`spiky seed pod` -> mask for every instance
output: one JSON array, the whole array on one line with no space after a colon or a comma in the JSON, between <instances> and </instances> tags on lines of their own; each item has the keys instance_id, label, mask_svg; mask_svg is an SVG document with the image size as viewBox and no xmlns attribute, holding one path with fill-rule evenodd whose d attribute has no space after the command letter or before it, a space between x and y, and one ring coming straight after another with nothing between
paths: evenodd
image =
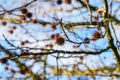
<instances>
[{"instance_id":1,"label":"spiky seed pod","mask_svg":"<svg viewBox=\"0 0 120 80\"><path fill-rule=\"evenodd\" d=\"M57 4L59 5L62 4L62 0L57 0Z\"/></svg>"},{"instance_id":2,"label":"spiky seed pod","mask_svg":"<svg viewBox=\"0 0 120 80\"><path fill-rule=\"evenodd\" d=\"M23 46L24 44L25 46L25 42L23 41L19 44Z\"/></svg>"},{"instance_id":3,"label":"spiky seed pod","mask_svg":"<svg viewBox=\"0 0 120 80\"><path fill-rule=\"evenodd\" d=\"M26 71L21 69L20 72L21 74L25 74L26 72Z\"/></svg>"},{"instance_id":4,"label":"spiky seed pod","mask_svg":"<svg viewBox=\"0 0 120 80\"><path fill-rule=\"evenodd\" d=\"M51 37L51 39L55 39L59 37L59 34L57 32L56 34L52 34Z\"/></svg>"},{"instance_id":5,"label":"spiky seed pod","mask_svg":"<svg viewBox=\"0 0 120 80\"><path fill-rule=\"evenodd\" d=\"M22 8L24 9L21 9L21 13L24 14L26 14L28 12L26 8Z\"/></svg>"},{"instance_id":6,"label":"spiky seed pod","mask_svg":"<svg viewBox=\"0 0 120 80\"><path fill-rule=\"evenodd\" d=\"M32 13L29 12L25 15L29 18L33 17L32 16Z\"/></svg>"},{"instance_id":7,"label":"spiky seed pod","mask_svg":"<svg viewBox=\"0 0 120 80\"><path fill-rule=\"evenodd\" d=\"M6 26L7 24L7 22L3 21L2 20L1 25Z\"/></svg>"},{"instance_id":8,"label":"spiky seed pod","mask_svg":"<svg viewBox=\"0 0 120 80\"><path fill-rule=\"evenodd\" d=\"M26 43L29 43L29 41L27 40L23 41Z\"/></svg>"},{"instance_id":9,"label":"spiky seed pod","mask_svg":"<svg viewBox=\"0 0 120 80\"><path fill-rule=\"evenodd\" d=\"M82 60L85 58L82 56L80 56L79 59Z\"/></svg>"},{"instance_id":10,"label":"spiky seed pod","mask_svg":"<svg viewBox=\"0 0 120 80\"><path fill-rule=\"evenodd\" d=\"M67 4L71 4L71 0L65 0L66 5Z\"/></svg>"},{"instance_id":11,"label":"spiky seed pod","mask_svg":"<svg viewBox=\"0 0 120 80\"><path fill-rule=\"evenodd\" d=\"M53 44L49 44L49 47L52 48L53 46Z\"/></svg>"},{"instance_id":12,"label":"spiky seed pod","mask_svg":"<svg viewBox=\"0 0 120 80\"><path fill-rule=\"evenodd\" d=\"M56 30L56 25L52 24L52 27L51 25L52 30Z\"/></svg>"},{"instance_id":13,"label":"spiky seed pod","mask_svg":"<svg viewBox=\"0 0 120 80\"><path fill-rule=\"evenodd\" d=\"M7 59L6 58L2 58L0 61L2 61L0 62L4 64L7 63Z\"/></svg>"},{"instance_id":14,"label":"spiky seed pod","mask_svg":"<svg viewBox=\"0 0 120 80\"><path fill-rule=\"evenodd\" d=\"M58 44L60 46L64 45L65 41L64 38L60 37L59 37L57 38L56 39L56 44Z\"/></svg>"},{"instance_id":15,"label":"spiky seed pod","mask_svg":"<svg viewBox=\"0 0 120 80\"><path fill-rule=\"evenodd\" d=\"M97 39L94 37L92 37L92 41L96 41Z\"/></svg>"},{"instance_id":16,"label":"spiky seed pod","mask_svg":"<svg viewBox=\"0 0 120 80\"><path fill-rule=\"evenodd\" d=\"M12 26L12 29L15 30L16 28L16 26Z\"/></svg>"},{"instance_id":17,"label":"spiky seed pod","mask_svg":"<svg viewBox=\"0 0 120 80\"><path fill-rule=\"evenodd\" d=\"M91 40L87 37L84 39L85 43L89 43L90 41L88 40Z\"/></svg>"},{"instance_id":18,"label":"spiky seed pod","mask_svg":"<svg viewBox=\"0 0 120 80\"><path fill-rule=\"evenodd\" d=\"M54 39L55 38L53 33L50 37L52 39Z\"/></svg>"},{"instance_id":19,"label":"spiky seed pod","mask_svg":"<svg viewBox=\"0 0 120 80\"><path fill-rule=\"evenodd\" d=\"M46 50L44 48L40 48L41 52L42 51Z\"/></svg>"},{"instance_id":20,"label":"spiky seed pod","mask_svg":"<svg viewBox=\"0 0 120 80\"><path fill-rule=\"evenodd\" d=\"M11 73L15 73L15 69L14 71L11 67L10 71Z\"/></svg>"},{"instance_id":21,"label":"spiky seed pod","mask_svg":"<svg viewBox=\"0 0 120 80\"><path fill-rule=\"evenodd\" d=\"M96 31L93 35L93 36L92 40L96 40L100 38L100 33Z\"/></svg>"},{"instance_id":22,"label":"spiky seed pod","mask_svg":"<svg viewBox=\"0 0 120 80\"><path fill-rule=\"evenodd\" d=\"M9 30L8 31L9 34L13 34L15 32L11 29Z\"/></svg>"}]
</instances>

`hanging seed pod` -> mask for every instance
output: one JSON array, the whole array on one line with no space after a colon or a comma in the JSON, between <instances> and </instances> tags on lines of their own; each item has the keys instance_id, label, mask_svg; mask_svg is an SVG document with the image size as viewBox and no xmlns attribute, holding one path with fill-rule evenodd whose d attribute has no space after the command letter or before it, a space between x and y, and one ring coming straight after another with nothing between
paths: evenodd
<instances>
[{"instance_id":1,"label":"hanging seed pod","mask_svg":"<svg viewBox=\"0 0 120 80\"><path fill-rule=\"evenodd\" d=\"M29 12L25 15L29 18L33 17L32 16L32 13Z\"/></svg>"},{"instance_id":2,"label":"hanging seed pod","mask_svg":"<svg viewBox=\"0 0 120 80\"><path fill-rule=\"evenodd\" d=\"M92 39L93 41L99 39L100 37L100 33L96 31L93 35Z\"/></svg>"},{"instance_id":3,"label":"hanging seed pod","mask_svg":"<svg viewBox=\"0 0 120 80\"><path fill-rule=\"evenodd\" d=\"M10 34L13 34L14 33L13 29L12 29L8 30L9 35Z\"/></svg>"},{"instance_id":4,"label":"hanging seed pod","mask_svg":"<svg viewBox=\"0 0 120 80\"><path fill-rule=\"evenodd\" d=\"M56 40L56 44L60 45L60 46L64 45L65 41L64 38L60 37L59 36Z\"/></svg>"},{"instance_id":5,"label":"hanging seed pod","mask_svg":"<svg viewBox=\"0 0 120 80\"><path fill-rule=\"evenodd\" d=\"M11 73L15 73L15 69L14 71L11 67L10 71Z\"/></svg>"},{"instance_id":6,"label":"hanging seed pod","mask_svg":"<svg viewBox=\"0 0 120 80\"><path fill-rule=\"evenodd\" d=\"M25 74L26 72L26 71L21 69L19 72L22 74Z\"/></svg>"},{"instance_id":7,"label":"hanging seed pod","mask_svg":"<svg viewBox=\"0 0 120 80\"><path fill-rule=\"evenodd\" d=\"M22 10L21 8L21 13L24 14L25 14L29 11L25 8L23 8Z\"/></svg>"},{"instance_id":8,"label":"hanging seed pod","mask_svg":"<svg viewBox=\"0 0 120 80\"><path fill-rule=\"evenodd\" d=\"M56 30L56 25L55 24L51 24L53 25L51 26L52 30Z\"/></svg>"},{"instance_id":9,"label":"hanging seed pod","mask_svg":"<svg viewBox=\"0 0 120 80\"><path fill-rule=\"evenodd\" d=\"M90 41L88 40L90 40L87 36L84 40L85 43L89 43Z\"/></svg>"},{"instance_id":10,"label":"hanging seed pod","mask_svg":"<svg viewBox=\"0 0 120 80\"><path fill-rule=\"evenodd\" d=\"M7 59L6 58L2 58L0 61L2 61L0 62L4 64L7 63Z\"/></svg>"},{"instance_id":11,"label":"hanging seed pod","mask_svg":"<svg viewBox=\"0 0 120 80\"><path fill-rule=\"evenodd\" d=\"M62 4L62 0L57 0L57 4L59 5Z\"/></svg>"},{"instance_id":12,"label":"hanging seed pod","mask_svg":"<svg viewBox=\"0 0 120 80\"><path fill-rule=\"evenodd\" d=\"M12 26L12 30L15 30L17 27L16 26Z\"/></svg>"},{"instance_id":13,"label":"hanging seed pod","mask_svg":"<svg viewBox=\"0 0 120 80\"><path fill-rule=\"evenodd\" d=\"M7 24L7 22L3 21L2 20L1 25L6 26Z\"/></svg>"},{"instance_id":14,"label":"hanging seed pod","mask_svg":"<svg viewBox=\"0 0 120 80\"><path fill-rule=\"evenodd\" d=\"M65 0L66 5L67 4L71 4L71 0Z\"/></svg>"}]
</instances>

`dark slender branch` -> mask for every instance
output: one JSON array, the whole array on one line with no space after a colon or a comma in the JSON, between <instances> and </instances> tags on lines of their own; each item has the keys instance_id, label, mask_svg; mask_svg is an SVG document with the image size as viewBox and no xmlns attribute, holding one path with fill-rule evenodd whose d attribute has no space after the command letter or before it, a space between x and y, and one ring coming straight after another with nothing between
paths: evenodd
<instances>
[{"instance_id":1,"label":"dark slender branch","mask_svg":"<svg viewBox=\"0 0 120 80\"><path fill-rule=\"evenodd\" d=\"M59 50L47 49L49 50L45 49L41 49L44 50L45 50L45 52L41 52L35 53L29 52L29 54L24 54L24 53L19 55L15 55L18 56L31 55L47 55L59 53L62 54L82 54L93 55L97 55L108 50L110 47L109 46L104 49L101 49L101 50L94 52L96 51L69 51Z\"/></svg>"},{"instance_id":2,"label":"dark slender branch","mask_svg":"<svg viewBox=\"0 0 120 80\"><path fill-rule=\"evenodd\" d=\"M16 46L9 42L11 41L7 40L7 39L3 33L3 36L5 40L10 46L15 47L16 47Z\"/></svg>"},{"instance_id":3,"label":"dark slender branch","mask_svg":"<svg viewBox=\"0 0 120 80\"><path fill-rule=\"evenodd\" d=\"M2 49L3 52L8 56L9 56L9 58L19 57L19 56L15 56L15 54L12 54L13 53L5 49L2 45L0 45L0 49ZM19 68L24 67L25 70L28 70L27 66L19 61L18 58L15 59L13 59L15 63L16 62ZM34 77L33 78L35 78L35 79L39 80L39 76L31 72L29 73L28 71L28 74L29 74ZM11 59L12 60L12 59Z\"/></svg>"},{"instance_id":4,"label":"dark slender branch","mask_svg":"<svg viewBox=\"0 0 120 80\"><path fill-rule=\"evenodd\" d=\"M119 21L115 16L110 15L112 14L107 14L110 18L110 20L116 23L120 23L120 19ZM96 11L98 8L89 4L89 6L92 11ZM85 3L81 1L83 0L79 0L79 2L84 6L82 7L86 7L86 8L88 7L84 4ZM109 4L105 5L105 7L109 6L107 5ZM105 0L105 2L106 2L106 1ZM105 15L106 15L106 14L105 13Z\"/></svg>"},{"instance_id":5,"label":"dark slender branch","mask_svg":"<svg viewBox=\"0 0 120 80\"><path fill-rule=\"evenodd\" d=\"M9 10L6 10L4 7L5 14L6 12L11 13L12 12L20 9L26 7L36 1L38 0L34 0L22 6ZM1 10L1 12L2 12L2 11Z\"/></svg>"}]
</instances>

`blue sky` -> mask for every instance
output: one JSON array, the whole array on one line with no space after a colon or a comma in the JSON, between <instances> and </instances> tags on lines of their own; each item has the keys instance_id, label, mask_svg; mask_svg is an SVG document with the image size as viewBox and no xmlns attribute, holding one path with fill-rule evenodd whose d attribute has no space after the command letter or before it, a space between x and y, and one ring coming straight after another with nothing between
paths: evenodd
<instances>
[{"instance_id":1,"label":"blue sky","mask_svg":"<svg viewBox=\"0 0 120 80\"><path fill-rule=\"evenodd\" d=\"M40 19L47 21L54 21L54 20L50 18L54 15L56 15L55 17L59 18L63 18L63 22L71 22L82 21L85 19L81 16L78 16L82 13L86 11L87 10L76 11L76 10L72 12L68 13L67 12L63 13L58 13L58 14L51 11L50 13L47 13L44 15L41 14L48 10L50 4L48 2L47 5L41 5L43 4L41 3L35 3L38 4L42 4L40 5L38 5L37 10L38 8L38 14L37 18ZM8 46L6 42L3 42L4 39L2 35L3 35L4 33L8 40L18 40L18 41L14 42L12 42L18 46L20 44L19 41L19 40L22 40L22 41L28 39L32 42L35 42L35 40L28 35L30 34L24 35L25 31L24 29L23 31L21 27L17 25L18 29L15 31L14 35L11 35L7 33L7 29L8 30L10 29L10 25L14 25L12 24L9 25L6 26L8 27L2 27L1 25L0 34L0 42L1 44L6 46L6 47L10 48L10 46ZM34 36L38 39L42 39L41 40L48 37L49 35L49 33L48 32L46 37L46 32L49 30L50 26L51 25L48 25L44 28L42 27L38 24L32 25L31 23L29 24L23 24L23 26L27 26L25 28L29 30L32 34ZM27 0L25 1L21 0L15 1L17 0L12 0L11 2L8 0L4 1L1 1L0 4L7 9L12 9L21 5L22 4L26 4L24 3L28 1ZM91 67L96 67L96 63L98 60L98 64L99 62L98 56L91 56L91 55L84 61ZM85 38L86 35L87 34L88 37L91 37L92 35L88 33L94 33L95 30L90 30L86 32L85 28L80 30L74 30L83 38ZM104 52L106 53L102 53L101 55L102 59L104 56L109 57L105 60L104 60L106 65L111 65L111 64L107 62L111 61L109 62L116 62L113 59L113 54L112 56L111 52ZM99 40L95 42L91 42L91 45L96 45L96 47L101 48L105 47L107 44L107 43L106 39L102 40ZM72 44L68 43L68 44L66 43L65 45L61 47L56 45L54 48L55 49L67 50L71 50L72 52ZM62 63L64 64L73 63L73 65L75 61L79 61L77 57L76 59L71 58L69 59L61 59ZM102 3L102 0L90 0L90 3L96 6L99 6L99 8L103 8L103 5L99 3ZM29 44L25 46L36 47L40 47L46 44L43 43L45 42L37 42L39 43ZM48 63L52 65L56 65L56 59L51 56L48 59ZM86 14L82 14L86 19L90 16L88 16L89 14L87 13ZM71 6L69 5L64 5L61 7L65 7L71 9ZM35 70L41 68L37 66L32 70L35 72L37 71ZM117 3L113 4L118 6L116 6L115 5L113 9L117 9L115 8L118 7L119 4ZM118 36L119 36L119 30L117 27L116 31ZM0 72L2 72L4 67L2 64L1 67ZM62 79L67 80L67 77L65 76L62 77L64 78ZM39 7L45 8L43 9L45 10L40 9L39 11ZM29 11L33 11L35 8L36 7L32 7L34 8ZM55 33L59 31L54 31L50 33ZM74 78L73 76L72 80L76 80L75 76ZM116 16L120 16L118 11L118 15L117 13ZM74 35L73 37L71 37L69 38L74 39ZM14 6L11 4L13 4L12 1L14 2ZM1 54L2 58L3 57L5 56ZM22 3L19 3L19 1L22 1ZM2 5L6 3L8 4L4 5ZM5 72L6 76L8 75ZM73 5L75 5L76 6L74 2ZM49 43L51 42L47 42L45 43ZM10 62L11 64L14 62ZM14 63L13 65L16 66ZM90 62L93 61L93 63ZM86 34L85 34L83 33L87 33ZM12 67L12 65L10 66ZM97 4L94 4L95 3ZM97 5L98 4L100 5ZM10 6L12 7L9 7ZM96 13L95 14L96 16ZM68 17L65 17L66 16ZM119 37L118 38L120 39ZM8 73L9 75L9 72Z\"/></svg>"}]
</instances>

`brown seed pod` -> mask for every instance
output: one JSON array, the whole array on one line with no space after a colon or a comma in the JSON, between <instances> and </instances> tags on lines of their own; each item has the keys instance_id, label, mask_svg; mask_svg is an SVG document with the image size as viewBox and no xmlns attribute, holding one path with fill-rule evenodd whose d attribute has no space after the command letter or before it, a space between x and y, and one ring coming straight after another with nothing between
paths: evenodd
<instances>
[{"instance_id":1,"label":"brown seed pod","mask_svg":"<svg viewBox=\"0 0 120 80\"><path fill-rule=\"evenodd\" d=\"M49 44L49 47L52 48L53 46L53 44Z\"/></svg>"},{"instance_id":2,"label":"brown seed pod","mask_svg":"<svg viewBox=\"0 0 120 80\"><path fill-rule=\"evenodd\" d=\"M59 5L62 4L62 0L57 0L57 4Z\"/></svg>"},{"instance_id":3,"label":"brown seed pod","mask_svg":"<svg viewBox=\"0 0 120 80\"><path fill-rule=\"evenodd\" d=\"M9 30L8 31L9 34L13 34L15 32L11 29Z\"/></svg>"},{"instance_id":4,"label":"brown seed pod","mask_svg":"<svg viewBox=\"0 0 120 80\"><path fill-rule=\"evenodd\" d=\"M92 41L93 39L93 41L99 39L100 37L100 33L96 31L93 35Z\"/></svg>"},{"instance_id":5,"label":"brown seed pod","mask_svg":"<svg viewBox=\"0 0 120 80\"><path fill-rule=\"evenodd\" d=\"M14 71L11 67L10 71L11 73L15 73L15 69Z\"/></svg>"},{"instance_id":6,"label":"brown seed pod","mask_svg":"<svg viewBox=\"0 0 120 80\"><path fill-rule=\"evenodd\" d=\"M0 61L2 61L0 62L4 64L7 63L7 59L6 58L2 58Z\"/></svg>"},{"instance_id":7,"label":"brown seed pod","mask_svg":"<svg viewBox=\"0 0 120 80\"><path fill-rule=\"evenodd\" d=\"M29 43L29 41L27 40L23 41L26 43Z\"/></svg>"},{"instance_id":8,"label":"brown seed pod","mask_svg":"<svg viewBox=\"0 0 120 80\"><path fill-rule=\"evenodd\" d=\"M57 38L56 39L56 44L60 45L60 46L64 45L65 41L64 38L60 37L59 37Z\"/></svg>"},{"instance_id":9,"label":"brown seed pod","mask_svg":"<svg viewBox=\"0 0 120 80\"><path fill-rule=\"evenodd\" d=\"M25 14L29 11L25 8L21 9L22 14Z\"/></svg>"},{"instance_id":10,"label":"brown seed pod","mask_svg":"<svg viewBox=\"0 0 120 80\"><path fill-rule=\"evenodd\" d=\"M19 71L21 74L25 74L27 72L25 70L21 70Z\"/></svg>"},{"instance_id":11,"label":"brown seed pod","mask_svg":"<svg viewBox=\"0 0 120 80\"><path fill-rule=\"evenodd\" d=\"M25 50L24 52L25 54L29 54L29 50Z\"/></svg>"},{"instance_id":12,"label":"brown seed pod","mask_svg":"<svg viewBox=\"0 0 120 80\"><path fill-rule=\"evenodd\" d=\"M12 26L12 29L15 30L16 28L16 26Z\"/></svg>"},{"instance_id":13,"label":"brown seed pod","mask_svg":"<svg viewBox=\"0 0 120 80\"><path fill-rule=\"evenodd\" d=\"M52 39L54 39L55 38L53 33L50 37Z\"/></svg>"},{"instance_id":14,"label":"brown seed pod","mask_svg":"<svg viewBox=\"0 0 120 80\"><path fill-rule=\"evenodd\" d=\"M82 60L85 58L82 56L80 56L79 59Z\"/></svg>"},{"instance_id":15,"label":"brown seed pod","mask_svg":"<svg viewBox=\"0 0 120 80\"><path fill-rule=\"evenodd\" d=\"M56 25L52 24L52 27L51 25L52 30L56 30Z\"/></svg>"},{"instance_id":16,"label":"brown seed pod","mask_svg":"<svg viewBox=\"0 0 120 80\"><path fill-rule=\"evenodd\" d=\"M41 52L42 51L46 50L44 48L40 48Z\"/></svg>"},{"instance_id":17,"label":"brown seed pod","mask_svg":"<svg viewBox=\"0 0 120 80\"><path fill-rule=\"evenodd\" d=\"M25 42L23 41L19 44L21 45L25 45Z\"/></svg>"},{"instance_id":18,"label":"brown seed pod","mask_svg":"<svg viewBox=\"0 0 120 80\"><path fill-rule=\"evenodd\" d=\"M89 43L90 41L88 40L91 40L87 37L84 39L85 43Z\"/></svg>"},{"instance_id":19,"label":"brown seed pod","mask_svg":"<svg viewBox=\"0 0 120 80\"><path fill-rule=\"evenodd\" d=\"M94 37L92 37L92 41L96 41L97 39Z\"/></svg>"},{"instance_id":20,"label":"brown seed pod","mask_svg":"<svg viewBox=\"0 0 120 80\"><path fill-rule=\"evenodd\" d=\"M6 26L7 24L7 22L3 21L2 20L1 25Z\"/></svg>"},{"instance_id":21,"label":"brown seed pod","mask_svg":"<svg viewBox=\"0 0 120 80\"><path fill-rule=\"evenodd\" d=\"M33 17L32 16L32 13L29 12L25 15L29 18Z\"/></svg>"},{"instance_id":22,"label":"brown seed pod","mask_svg":"<svg viewBox=\"0 0 120 80\"><path fill-rule=\"evenodd\" d=\"M67 4L71 4L71 0L65 0L66 5Z\"/></svg>"}]
</instances>

